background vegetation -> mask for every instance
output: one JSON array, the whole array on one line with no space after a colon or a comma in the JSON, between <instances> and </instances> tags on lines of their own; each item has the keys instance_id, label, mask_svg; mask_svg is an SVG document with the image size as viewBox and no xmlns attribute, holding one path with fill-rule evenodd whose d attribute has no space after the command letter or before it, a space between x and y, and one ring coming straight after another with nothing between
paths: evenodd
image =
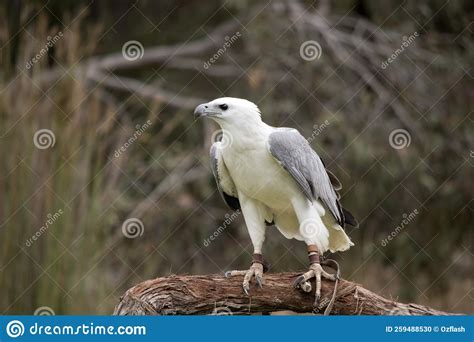
<instances>
[{"instance_id":1,"label":"background vegetation","mask_svg":"<svg viewBox=\"0 0 474 342\"><path fill-rule=\"evenodd\" d=\"M30 314L45 305L58 314L109 314L125 290L143 280L172 273L217 273L249 266L252 249L242 217L235 219L207 247L204 243L231 214L218 195L209 166L208 148L215 125L193 120L192 109L197 103L223 96L244 97L259 104L266 123L299 128L343 184L343 203L359 218L361 228L348 231L356 245L350 251L335 255L342 265L343 276L384 295L455 312L473 313L473 146L473 5L472 1L378 1L356 0L330 1L136 1L5 1L0 7L0 168L0 313ZM264 253L274 271L305 270L307 254L302 243L285 240L274 228L269 228ZM145 47L143 57L130 61L122 57L122 46L133 39ZM54 146L41 150L34 145L34 135L40 128L54 131ZM125 237L121 225L132 217L143 222L143 234L133 239ZM321 45L320 57L307 61L300 54L300 46L311 39ZM400 149L391 147L390 134L397 129L405 130L411 143ZM238 31L241 36L206 69L203 65ZM61 36L44 54L40 51L61 31ZM395 52L416 32L418 36L400 53ZM150 120L149 128L137 135L137 130Z\"/></svg>"}]
</instances>

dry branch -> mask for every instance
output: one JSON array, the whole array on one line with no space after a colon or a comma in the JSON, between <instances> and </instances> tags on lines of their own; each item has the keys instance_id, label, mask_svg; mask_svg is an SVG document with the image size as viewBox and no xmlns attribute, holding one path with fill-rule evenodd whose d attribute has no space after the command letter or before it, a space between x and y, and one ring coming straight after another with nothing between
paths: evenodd
<instances>
[{"instance_id":1,"label":"dry branch","mask_svg":"<svg viewBox=\"0 0 474 342\"><path fill-rule=\"evenodd\" d=\"M251 297L247 297L243 292L241 287L242 277L235 277L228 279L220 275L184 276L173 275L143 282L129 289L121 298L114 311L114 315L188 315L220 313L246 314L267 313L284 310L290 310L297 313L312 313L314 293L306 293L293 289L292 284L298 273L274 273L265 275L265 283L263 289L259 289L253 283L251 289ZM376 294L353 282L341 280L338 289L332 313L338 315L448 315L448 313L417 304L405 304L388 299ZM334 283L327 280L323 280L319 312L323 312L328 303L332 294Z\"/></svg>"},{"instance_id":2,"label":"dry branch","mask_svg":"<svg viewBox=\"0 0 474 342\"><path fill-rule=\"evenodd\" d=\"M235 20L229 20L218 26L210 33L199 39L171 45L146 47L144 55L140 58L135 60L126 60L121 52L90 58L76 65L73 72L76 79L85 74L85 81L92 82L93 88L97 86L134 93L145 98L165 103L173 107L185 109L194 109L197 104L206 101L203 99L181 95L158 86L147 84L137 79L121 76L116 72L155 66L195 70L209 75L230 76L237 76L235 68L228 66L217 66L210 70L205 70L199 60L191 57L207 52L213 48L219 48L225 41L225 37L237 30L238 24ZM58 67L35 76L35 84L47 88L56 83L62 76L65 68Z\"/></svg>"}]
</instances>

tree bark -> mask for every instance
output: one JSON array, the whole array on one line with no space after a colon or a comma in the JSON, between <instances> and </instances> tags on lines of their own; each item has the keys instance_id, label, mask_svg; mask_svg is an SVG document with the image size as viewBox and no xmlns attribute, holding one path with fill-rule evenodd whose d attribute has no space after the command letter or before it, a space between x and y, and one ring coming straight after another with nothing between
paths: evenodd
<instances>
[{"instance_id":1,"label":"tree bark","mask_svg":"<svg viewBox=\"0 0 474 342\"><path fill-rule=\"evenodd\" d=\"M120 303L115 307L114 315L191 315L214 314L218 315L271 313L279 311L291 311L297 313L313 313L314 281L312 284L313 290L310 294L292 288L293 281L300 273L274 273L265 275L263 289L258 288L252 281L250 297L246 296L241 289L242 277L233 277L229 279L219 275L173 275L146 281L131 288L120 298ZM336 315L449 315L450 313L439 311L422 305L401 303L385 298L370 291L358 284L344 280L340 280L333 309L331 314ZM329 302L333 292L334 282L323 279L322 284L322 297L317 312L322 313Z\"/></svg>"}]
</instances>

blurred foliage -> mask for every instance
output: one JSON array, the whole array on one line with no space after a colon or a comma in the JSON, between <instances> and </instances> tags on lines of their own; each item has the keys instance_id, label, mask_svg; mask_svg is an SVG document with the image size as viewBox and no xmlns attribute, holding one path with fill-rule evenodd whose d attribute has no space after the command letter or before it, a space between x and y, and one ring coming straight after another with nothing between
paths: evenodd
<instances>
[{"instance_id":1,"label":"blurred foliage","mask_svg":"<svg viewBox=\"0 0 474 342\"><path fill-rule=\"evenodd\" d=\"M92 57L121 51L124 42L137 40L147 47L191 42L206 37L220 22L236 20L242 36L209 70L225 65L230 74L208 74L200 67L172 66L173 56L157 66L119 72L178 94L211 100L225 95L246 98L259 104L265 121L272 125L296 127L304 134L344 185L342 201L361 221L360 229L348 229L356 247L335 256L342 264L343 276L401 301L414 301L449 311L472 313L473 164L472 12L472 1L383 1L294 2L276 1L148 1L138 2L116 1L15 1L0 5L1 80L0 104L1 150L0 205L0 308L2 313L32 313L38 306L49 306L58 314L110 313L125 289L143 280L172 273L216 273L249 266L252 250L242 217L231 224L207 247L203 243L224 221L229 212L217 193L209 165L208 148L215 125L193 121L192 111L89 82L80 65ZM275 271L306 269L306 250L300 242L286 240L270 226L263 252ZM131 217L140 218L145 227L143 236L128 240L122 233L122 222ZM309 63L300 57L300 44L311 39L321 43L322 57ZM55 133L55 146L42 150L33 145L33 135L44 127ZM388 142L391 131L402 128L410 132L411 142L407 148L393 149ZM59 30L65 36L29 70L24 66ZM420 36L384 70L380 65L416 30ZM154 124L117 158L113 155L148 119ZM59 208L64 212L30 247L26 243ZM420 213L385 246L381 243L415 209ZM216 49L197 58L202 64L221 46L216 42ZM306 10L300 21L295 2ZM53 74L54 82L44 82Z\"/></svg>"}]
</instances>

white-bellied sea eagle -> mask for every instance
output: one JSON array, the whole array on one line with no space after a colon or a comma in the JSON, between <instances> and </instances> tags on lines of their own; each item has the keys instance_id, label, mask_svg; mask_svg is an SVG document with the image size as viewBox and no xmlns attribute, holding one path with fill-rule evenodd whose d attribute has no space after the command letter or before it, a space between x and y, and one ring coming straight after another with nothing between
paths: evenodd
<instances>
[{"instance_id":1,"label":"white-bellied sea eagle","mask_svg":"<svg viewBox=\"0 0 474 342\"><path fill-rule=\"evenodd\" d=\"M248 271L227 271L226 276L244 275L243 290L247 295L250 290L249 282L253 276L258 284L262 288L264 267L262 248L268 225L275 225L286 238L304 241L307 246L310 265L308 271L296 279L295 286L307 292L311 290L310 278L316 278L315 307L320 297L321 276L336 281L338 275L328 273L322 268L320 256L327 251L335 252L348 250L353 244L343 229L346 223L357 227L357 222L351 214L341 206L337 191L341 189L341 184L333 174L326 169L321 159L308 142L296 129L270 126L262 121L259 108L252 102L238 98L224 97L197 106L194 112L195 117L211 118L221 126L223 141L214 142L210 150L212 170L222 197L229 207L234 210L241 209L254 249L253 261Z\"/></svg>"}]
</instances>

